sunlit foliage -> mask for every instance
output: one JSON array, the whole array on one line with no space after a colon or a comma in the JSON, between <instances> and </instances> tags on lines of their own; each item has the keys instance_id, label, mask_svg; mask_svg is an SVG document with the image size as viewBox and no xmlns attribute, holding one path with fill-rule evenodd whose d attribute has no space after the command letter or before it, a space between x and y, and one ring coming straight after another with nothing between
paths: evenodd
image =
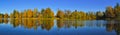
<instances>
[{"instance_id":1,"label":"sunlit foliage","mask_svg":"<svg viewBox=\"0 0 120 35\"><path fill-rule=\"evenodd\" d=\"M57 13L56 17L59 18L64 18L64 12L60 10L58 10Z\"/></svg>"},{"instance_id":2,"label":"sunlit foliage","mask_svg":"<svg viewBox=\"0 0 120 35\"><path fill-rule=\"evenodd\" d=\"M101 11L93 12L89 11L87 12L76 10L73 11L69 10L65 10L63 11L59 9L56 13L56 15L52 10L52 9L48 7L49 8L41 9L40 12L37 8L31 9L26 9L22 11L14 10L13 11L13 12L9 14L5 13L6 14L0 14L0 18L17 18L15 19L21 18L19 19L25 18L25 19L29 18L42 19L57 19L55 18L59 19L63 19L67 20L65 19L69 20L67 19L72 20L90 20L103 19L116 19L120 18L120 6L118 2L115 7L109 6L107 6L105 11Z\"/></svg>"}]
</instances>

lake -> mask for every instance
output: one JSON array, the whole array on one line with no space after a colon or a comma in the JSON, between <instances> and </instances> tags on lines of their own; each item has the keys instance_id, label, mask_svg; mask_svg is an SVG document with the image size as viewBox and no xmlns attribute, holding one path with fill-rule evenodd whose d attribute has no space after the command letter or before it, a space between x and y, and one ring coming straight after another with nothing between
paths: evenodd
<instances>
[{"instance_id":1,"label":"lake","mask_svg":"<svg viewBox=\"0 0 120 35\"><path fill-rule=\"evenodd\" d=\"M31 19L1 19L0 22L0 35L120 35L120 22L118 21L113 20L109 21L103 20L45 20Z\"/></svg>"}]
</instances>

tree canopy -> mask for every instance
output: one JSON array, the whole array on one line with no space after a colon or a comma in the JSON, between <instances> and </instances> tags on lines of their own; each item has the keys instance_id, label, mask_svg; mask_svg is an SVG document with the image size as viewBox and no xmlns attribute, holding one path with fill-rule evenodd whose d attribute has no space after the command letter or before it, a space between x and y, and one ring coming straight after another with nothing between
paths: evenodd
<instances>
[{"instance_id":1,"label":"tree canopy","mask_svg":"<svg viewBox=\"0 0 120 35\"><path fill-rule=\"evenodd\" d=\"M51 8L47 7L49 8L41 9L40 11L36 8L32 10L33 9L27 9L23 11L13 10L13 13L7 14L8 13L2 14L0 12L0 18L37 18L44 19L45 17L45 19L49 18L49 19L53 18L66 19L71 19L84 20L89 20L102 19L115 19L120 17L120 6L118 2L116 5L117 6L111 7L113 6L107 6L105 11L89 12L87 12L76 10L73 11L69 10L65 10L63 11L59 9L55 15Z\"/></svg>"}]
</instances>

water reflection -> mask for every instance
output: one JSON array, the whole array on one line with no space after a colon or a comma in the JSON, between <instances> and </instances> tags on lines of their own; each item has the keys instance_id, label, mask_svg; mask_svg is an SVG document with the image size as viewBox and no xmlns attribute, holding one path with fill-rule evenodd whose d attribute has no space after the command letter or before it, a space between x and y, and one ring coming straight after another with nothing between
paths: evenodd
<instances>
[{"instance_id":1,"label":"water reflection","mask_svg":"<svg viewBox=\"0 0 120 35\"><path fill-rule=\"evenodd\" d=\"M68 28L75 27L75 28L79 27L83 27L84 25L84 21L76 20L57 20L57 27L60 28L64 28L62 27Z\"/></svg>"},{"instance_id":2,"label":"water reflection","mask_svg":"<svg viewBox=\"0 0 120 35\"><path fill-rule=\"evenodd\" d=\"M25 27L23 28L29 29L34 28L35 31L38 27L42 27L40 28L45 29L49 31L53 26L54 24L53 20L44 20L32 19L10 19L10 23L14 26L12 27L23 26Z\"/></svg>"},{"instance_id":3,"label":"water reflection","mask_svg":"<svg viewBox=\"0 0 120 35\"><path fill-rule=\"evenodd\" d=\"M120 35L120 22L118 21L112 21L98 20L90 20L84 21L86 20L80 21L82 20L45 20L31 19L9 19L11 20L5 19L0 19L0 24L4 24L2 23L8 24L10 22L11 25L15 28L19 27L20 26L24 27L26 29L30 29L34 28L32 29L37 30L39 28L43 29L41 30L45 30L49 31L55 26L59 29L65 28L69 28L67 29L72 28L76 29L85 28L101 28L101 27L106 29L107 32L111 32L115 31L117 35ZM56 24L57 25L55 25L55 24Z\"/></svg>"},{"instance_id":4,"label":"water reflection","mask_svg":"<svg viewBox=\"0 0 120 35\"><path fill-rule=\"evenodd\" d=\"M1 19L0 20L0 24L4 23L7 24L8 23L8 19L3 19L5 20Z\"/></svg>"},{"instance_id":5,"label":"water reflection","mask_svg":"<svg viewBox=\"0 0 120 35\"><path fill-rule=\"evenodd\" d=\"M106 25L106 29L108 32L112 32L114 29L116 33L118 35L120 35L120 22L118 21L108 21Z\"/></svg>"}]
</instances>

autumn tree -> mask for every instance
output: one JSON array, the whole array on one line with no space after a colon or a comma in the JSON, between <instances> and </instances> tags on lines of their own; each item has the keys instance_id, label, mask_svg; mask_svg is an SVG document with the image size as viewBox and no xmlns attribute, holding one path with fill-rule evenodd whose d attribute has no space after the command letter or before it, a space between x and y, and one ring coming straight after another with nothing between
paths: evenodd
<instances>
[{"instance_id":1,"label":"autumn tree","mask_svg":"<svg viewBox=\"0 0 120 35\"><path fill-rule=\"evenodd\" d=\"M44 14L45 9L41 9L41 14Z\"/></svg>"},{"instance_id":2,"label":"autumn tree","mask_svg":"<svg viewBox=\"0 0 120 35\"><path fill-rule=\"evenodd\" d=\"M24 13L19 13L19 18L22 18L22 14Z\"/></svg>"},{"instance_id":3,"label":"autumn tree","mask_svg":"<svg viewBox=\"0 0 120 35\"><path fill-rule=\"evenodd\" d=\"M71 11L69 10L65 10L65 16L63 17L70 19Z\"/></svg>"},{"instance_id":4,"label":"autumn tree","mask_svg":"<svg viewBox=\"0 0 120 35\"><path fill-rule=\"evenodd\" d=\"M103 19L104 17L104 13L100 11L97 11L96 14L96 19Z\"/></svg>"},{"instance_id":5,"label":"autumn tree","mask_svg":"<svg viewBox=\"0 0 120 35\"><path fill-rule=\"evenodd\" d=\"M28 8L27 13L28 18L32 18L33 17L33 13L31 9L29 9Z\"/></svg>"},{"instance_id":6,"label":"autumn tree","mask_svg":"<svg viewBox=\"0 0 120 35\"><path fill-rule=\"evenodd\" d=\"M109 5L106 9L106 12L105 13L107 18L114 18L115 17L115 13L113 8L110 6Z\"/></svg>"},{"instance_id":7,"label":"autumn tree","mask_svg":"<svg viewBox=\"0 0 120 35\"><path fill-rule=\"evenodd\" d=\"M37 18L42 19L42 15L39 11L38 16L39 17Z\"/></svg>"},{"instance_id":8,"label":"autumn tree","mask_svg":"<svg viewBox=\"0 0 120 35\"><path fill-rule=\"evenodd\" d=\"M72 12L70 16L71 16L71 19L79 19L80 17L80 15L78 11L76 10L73 12Z\"/></svg>"},{"instance_id":9,"label":"autumn tree","mask_svg":"<svg viewBox=\"0 0 120 35\"><path fill-rule=\"evenodd\" d=\"M96 19L96 15L92 12L89 12L89 19L91 20Z\"/></svg>"},{"instance_id":10,"label":"autumn tree","mask_svg":"<svg viewBox=\"0 0 120 35\"><path fill-rule=\"evenodd\" d=\"M54 17L54 13L53 12L50 8L46 8L44 12L43 10L43 17L46 18L53 18Z\"/></svg>"},{"instance_id":11,"label":"autumn tree","mask_svg":"<svg viewBox=\"0 0 120 35\"><path fill-rule=\"evenodd\" d=\"M114 8L114 12L115 10L116 17L120 17L120 6L118 2Z\"/></svg>"},{"instance_id":12,"label":"autumn tree","mask_svg":"<svg viewBox=\"0 0 120 35\"><path fill-rule=\"evenodd\" d=\"M0 13L0 18L3 18L4 15Z\"/></svg>"},{"instance_id":13,"label":"autumn tree","mask_svg":"<svg viewBox=\"0 0 120 35\"><path fill-rule=\"evenodd\" d=\"M41 10L38 15L38 18L44 18L46 16L43 16L43 15L45 11L45 9L41 9Z\"/></svg>"},{"instance_id":14,"label":"autumn tree","mask_svg":"<svg viewBox=\"0 0 120 35\"><path fill-rule=\"evenodd\" d=\"M8 18L9 16L6 12L4 15L4 18Z\"/></svg>"},{"instance_id":15,"label":"autumn tree","mask_svg":"<svg viewBox=\"0 0 120 35\"><path fill-rule=\"evenodd\" d=\"M14 17L13 13L10 13L10 18L14 18Z\"/></svg>"},{"instance_id":16,"label":"autumn tree","mask_svg":"<svg viewBox=\"0 0 120 35\"><path fill-rule=\"evenodd\" d=\"M57 13L56 17L59 18L64 18L64 12L60 10L58 10Z\"/></svg>"},{"instance_id":17,"label":"autumn tree","mask_svg":"<svg viewBox=\"0 0 120 35\"><path fill-rule=\"evenodd\" d=\"M82 11L80 11L79 14L80 14L80 18L81 20L85 20L86 18L86 13Z\"/></svg>"},{"instance_id":18,"label":"autumn tree","mask_svg":"<svg viewBox=\"0 0 120 35\"><path fill-rule=\"evenodd\" d=\"M37 18L38 14L38 9L36 7L33 12L33 18Z\"/></svg>"},{"instance_id":19,"label":"autumn tree","mask_svg":"<svg viewBox=\"0 0 120 35\"><path fill-rule=\"evenodd\" d=\"M19 18L19 12L16 10L14 10L13 13L14 18Z\"/></svg>"},{"instance_id":20,"label":"autumn tree","mask_svg":"<svg viewBox=\"0 0 120 35\"><path fill-rule=\"evenodd\" d=\"M102 19L107 18L112 19L119 18L120 16L120 6L118 2L114 8L113 8L110 6L106 7L106 10L104 12L98 11L96 13L92 12L87 12L87 13L83 11L78 11L76 10L72 12L70 10L66 10L64 11L58 10L56 16L57 18L64 19L64 18L67 19L76 19L80 20L91 19ZM41 18L39 19L44 18L54 18L55 16L54 17L54 13L50 8L42 9L41 9L40 13L36 7L34 10L29 9L22 11L24 12L20 12L17 10L13 10L13 13L10 13L10 18ZM8 18L9 16L7 13L5 14L0 14L0 18Z\"/></svg>"},{"instance_id":21,"label":"autumn tree","mask_svg":"<svg viewBox=\"0 0 120 35\"><path fill-rule=\"evenodd\" d=\"M25 11L21 13L24 13L22 14L22 18L27 18L27 10L23 10Z\"/></svg>"}]
</instances>

